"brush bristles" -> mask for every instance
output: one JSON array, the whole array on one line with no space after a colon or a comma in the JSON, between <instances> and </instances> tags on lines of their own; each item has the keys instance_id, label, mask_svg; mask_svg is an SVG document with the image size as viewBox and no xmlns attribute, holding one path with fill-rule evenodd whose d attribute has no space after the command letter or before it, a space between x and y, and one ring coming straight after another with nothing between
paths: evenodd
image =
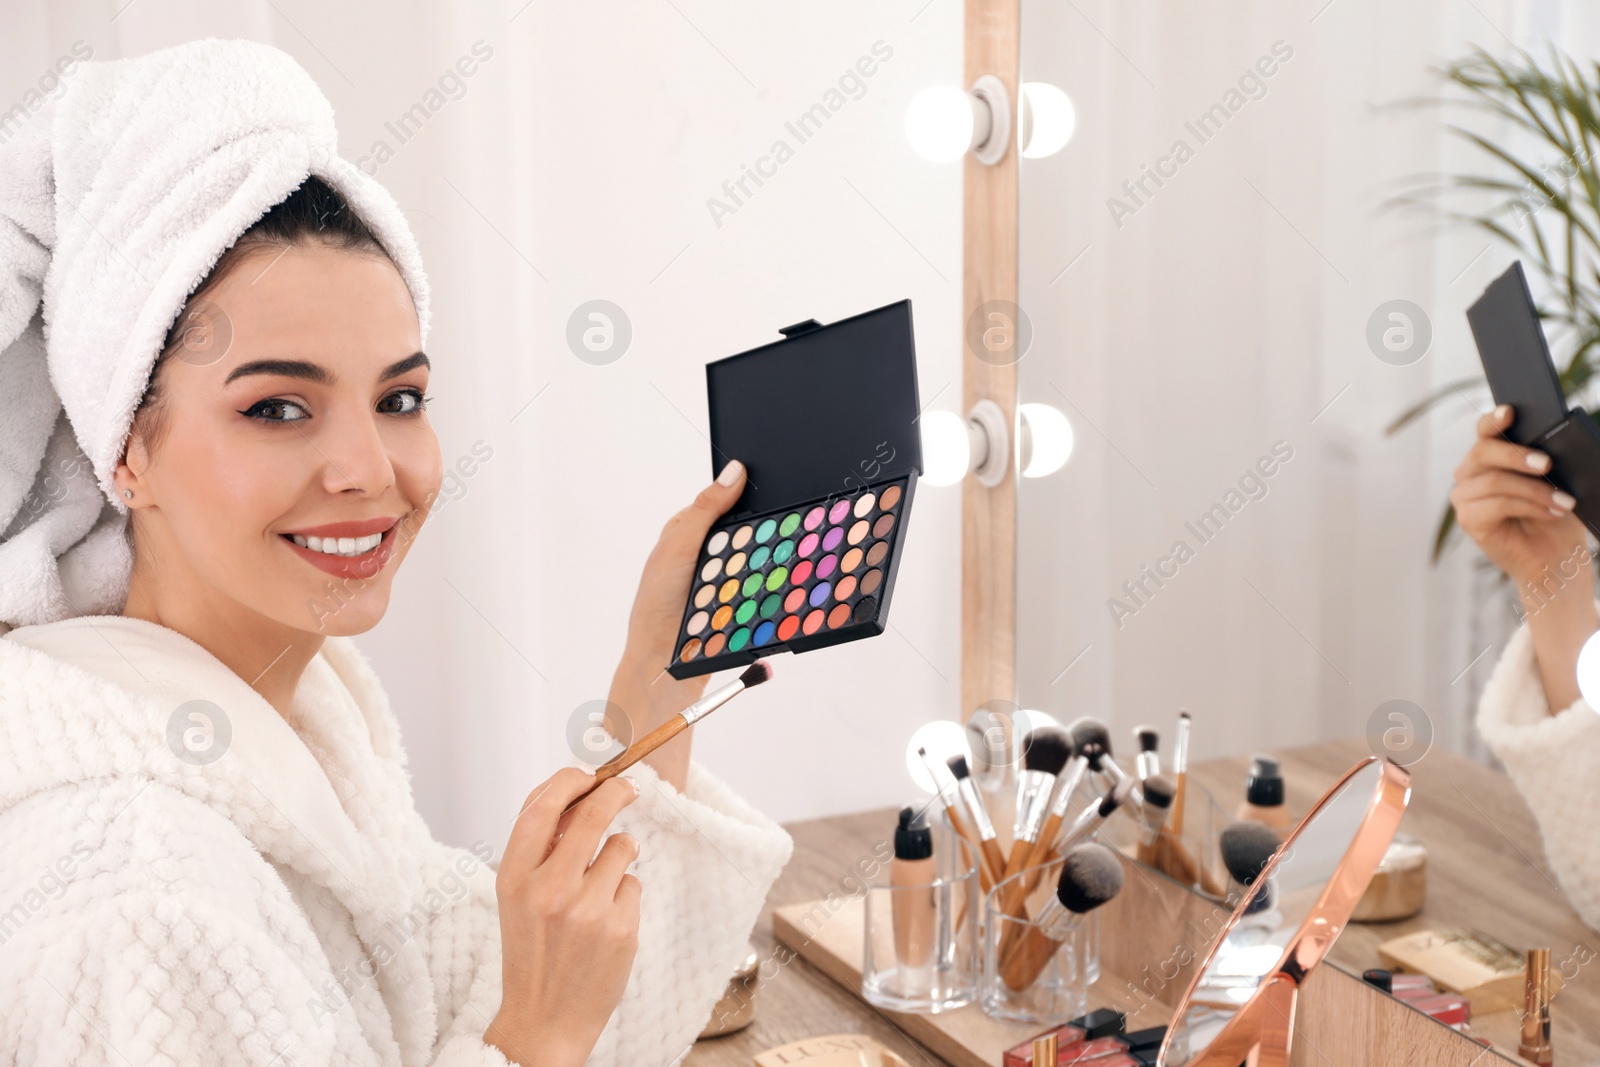
<instances>
[{"instance_id":1,"label":"brush bristles","mask_svg":"<svg viewBox=\"0 0 1600 1067\"><path fill-rule=\"evenodd\" d=\"M773 672L771 667L766 661L762 660L751 665L741 674L739 679L745 688L750 688L761 684L771 679Z\"/></svg>"},{"instance_id":2,"label":"brush bristles","mask_svg":"<svg viewBox=\"0 0 1600 1067\"><path fill-rule=\"evenodd\" d=\"M1250 821L1241 821L1228 826L1220 835L1219 848L1225 866L1235 881L1247 886L1251 885L1281 844L1276 832L1263 824Z\"/></svg>"},{"instance_id":3,"label":"brush bristles","mask_svg":"<svg viewBox=\"0 0 1600 1067\"><path fill-rule=\"evenodd\" d=\"M1112 751L1110 733L1103 721L1086 716L1074 721L1068 728L1075 748L1082 750L1087 744L1095 744L1099 745L1103 755L1110 755Z\"/></svg>"},{"instance_id":4,"label":"brush bristles","mask_svg":"<svg viewBox=\"0 0 1600 1067\"><path fill-rule=\"evenodd\" d=\"M966 758L960 754L947 758L947 765L955 777L959 780L966 780L970 775L970 770Z\"/></svg>"},{"instance_id":5,"label":"brush bristles","mask_svg":"<svg viewBox=\"0 0 1600 1067\"><path fill-rule=\"evenodd\" d=\"M1136 729L1136 738L1141 752L1156 752L1159 747L1159 732L1152 727L1144 726Z\"/></svg>"},{"instance_id":6,"label":"brush bristles","mask_svg":"<svg viewBox=\"0 0 1600 1067\"><path fill-rule=\"evenodd\" d=\"M1166 809L1171 806L1176 796L1176 783L1164 774L1155 774L1147 777L1142 784L1143 797L1146 804L1161 809Z\"/></svg>"},{"instance_id":7,"label":"brush bristles","mask_svg":"<svg viewBox=\"0 0 1600 1067\"><path fill-rule=\"evenodd\" d=\"M1131 778L1120 782L1109 790L1102 799L1099 808L1099 813L1102 818L1107 818L1131 798L1135 784Z\"/></svg>"},{"instance_id":8,"label":"brush bristles","mask_svg":"<svg viewBox=\"0 0 1600 1067\"><path fill-rule=\"evenodd\" d=\"M1058 775L1073 753L1072 738L1060 726L1048 725L1035 728L1026 735L1025 744L1024 765L1027 770L1040 771L1053 775Z\"/></svg>"},{"instance_id":9,"label":"brush bristles","mask_svg":"<svg viewBox=\"0 0 1600 1067\"><path fill-rule=\"evenodd\" d=\"M1076 914L1084 914L1106 903L1117 895L1123 886L1124 874L1121 863L1107 847L1095 843L1086 843L1075 846L1066 853L1057 889L1057 898L1066 909Z\"/></svg>"}]
</instances>

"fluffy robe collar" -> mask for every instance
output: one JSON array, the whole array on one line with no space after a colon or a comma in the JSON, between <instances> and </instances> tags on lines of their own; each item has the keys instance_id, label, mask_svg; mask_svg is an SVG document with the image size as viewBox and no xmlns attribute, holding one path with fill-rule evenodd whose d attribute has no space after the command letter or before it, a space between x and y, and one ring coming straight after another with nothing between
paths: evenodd
<instances>
[{"instance_id":1,"label":"fluffy robe collar","mask_svg":"<svg viewBox=\"0 0 1600 1067\"><path fill-rule=\"evenodd\" d=\"M298 871L347 907L364 945L395 944L387 925L415 906L425 893L418 858L424 832L415 815L396 724L371 667L347 639L330 638L308 667L294 698L294 727L241 679L198 644L163 626L120 616L88 616L10 631L0 642L0 813L42 790L100 779L141 779L176 790L224 815L270 862ZM404 1063L423 1060L434 1042L436 1022L430 975L419 946L406 942L379 976ZM180 759L168 737L198 724L179 708L198 699L220 708L231 734L226 750L209 764Z\"/></svg>"}]
</instances>

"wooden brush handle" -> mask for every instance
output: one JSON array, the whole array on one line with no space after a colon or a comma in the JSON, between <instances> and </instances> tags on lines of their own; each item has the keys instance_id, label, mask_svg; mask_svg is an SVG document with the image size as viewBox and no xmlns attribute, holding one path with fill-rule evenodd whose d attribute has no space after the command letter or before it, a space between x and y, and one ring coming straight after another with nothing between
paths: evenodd
<instances>
[{"instance_id":1,"label":"wooden brush handle","mask_svg":"<svg viewBox=\"0 0 1600 1067\"><path fill-rule=\"evenodd\" d=\"M984 865L988 868L990 888L1000 880L1001 874L1006 868L1006 860L995 839L990 838L980 842Z\"/></svg>"},{"instance_id":2,"label":"wooden brush handle","mask_svg":"<svg viewBox=\"0 0 1600 1067\"><path fill-rule=\"evenodd\" d=\"M688 728L689 724L682 714L678 714L631 745L623 752L595 770L595 783L567 805L563 812L569 811L598 788L603 782L615 777L664 745Z\"/></svg>"},{"instance_id":3,"label":"wooden brush handle","mask_svg":"<svg viewBox=\"0 0 1600 1067\"><path fill-rule=\"evenodd\" d=\"M1187 775L1186 771L1176 774L1176 793L1169 825L1173 834L1181 838L1183 832L1185 811Z\"/></svg>"},{"instance_id":4,"label":"wooden brush handle","mask_svg":"<svg viewBox=\"0 0 1600 1067\"><path fill-rule=\"evenodd\" d=\"M1000 975L1009 989L1020 993L1034 983L1060 947L1060 942L1050 940L1037 926L1028 928L1009 953L1003 956Z\"/></svg>"}]
</instances>

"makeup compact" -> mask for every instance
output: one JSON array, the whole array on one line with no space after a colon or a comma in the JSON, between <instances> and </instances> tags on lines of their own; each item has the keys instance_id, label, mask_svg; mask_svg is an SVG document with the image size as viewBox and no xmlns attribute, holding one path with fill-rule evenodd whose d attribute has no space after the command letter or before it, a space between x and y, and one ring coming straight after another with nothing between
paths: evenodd
<instances>
[{"instance_id":1,"label":"makeup compact","mask_svg":"<svg viewBox=\"0 0 1600 1067\"><path fill-rule=\"evenodd\" d=\"M706 365L713 472L735 458L747 467L747 486L732 508L714 524L700 552L668 672L680 679L736 667L782 651L800 652L883 633L917 476L922 472L917 383L910 300L905 300L826 325L810 320L780 330L783 339Z\"/></svg>"}]
</instances>

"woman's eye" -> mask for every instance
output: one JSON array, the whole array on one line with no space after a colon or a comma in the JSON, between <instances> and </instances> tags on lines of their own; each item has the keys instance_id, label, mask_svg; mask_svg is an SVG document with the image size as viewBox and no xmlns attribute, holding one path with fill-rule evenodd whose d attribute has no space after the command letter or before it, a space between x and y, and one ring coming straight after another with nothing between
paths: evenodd
<instances>
[{"instance_id":1,"label":"woman's eye","mask_svg":"<svg viewBox=\"0 0 1600 1067\"><path fill-rule=\"evenodd\" d=\"M301 405L287 400L271 398L256 403L242 412L246 416L266 422L286 422L301 421L310 417L309 412Z\"/></svg>"},{"instance_id":2,"label":"woman's eye","mask_svg":"<svg viewBox=\"0 0 1600 1067\"><path fill-rule=\"evenodd\" d=\"M380 413L400 415L412 415L420 413L425 406L428 399L420 391L413 389L405 389L388 395L379 402L378 409Z\"/></svg>"}]
</instances>

